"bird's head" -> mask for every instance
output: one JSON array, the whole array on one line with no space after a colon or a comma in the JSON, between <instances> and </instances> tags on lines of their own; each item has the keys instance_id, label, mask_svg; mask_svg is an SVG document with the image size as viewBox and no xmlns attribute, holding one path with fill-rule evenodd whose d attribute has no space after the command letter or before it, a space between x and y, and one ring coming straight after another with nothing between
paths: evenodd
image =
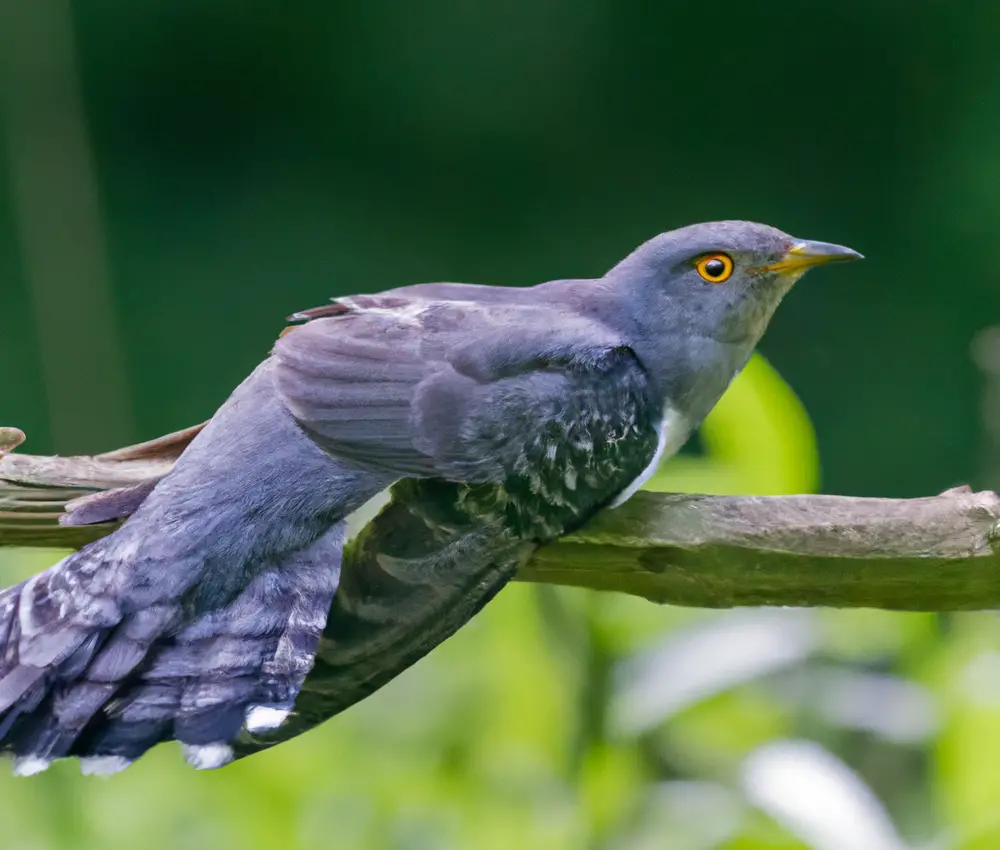
<instances>
[{"instance_id":1,"label":"bird's head","mask_svg":"<svg viewBox=\"0 0 1000 850\"><path fill-rule=\"evenodd\" d=\"M664 321L666 330L681 330L721 341L757 343L781 298L807 270L823 264L860 259L862 255L852 249L835 244L795 238L771 226L747 221L721 221L695 224L658 235L637 248L609 272L604 278L616 286L623 285L633 288L633 301L647 322Z\"/></svg>"}]
</instances>

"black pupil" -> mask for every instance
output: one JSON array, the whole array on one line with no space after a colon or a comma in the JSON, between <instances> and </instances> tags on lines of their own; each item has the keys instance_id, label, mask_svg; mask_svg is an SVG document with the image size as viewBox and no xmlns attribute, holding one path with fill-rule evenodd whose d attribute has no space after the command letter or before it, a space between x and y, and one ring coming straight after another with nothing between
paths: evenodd
<instances>
[{"instance_id":1,"label":"black pupil","mask_svg":"<svg viewBox=\"0 0 1000 850\"><path fill-rule=\"evenodd\" d=\"M720 259L717 258L707 261L704 268L709 277L720 277L726 272L726 264Z\"/></svg>"}]
</instances>

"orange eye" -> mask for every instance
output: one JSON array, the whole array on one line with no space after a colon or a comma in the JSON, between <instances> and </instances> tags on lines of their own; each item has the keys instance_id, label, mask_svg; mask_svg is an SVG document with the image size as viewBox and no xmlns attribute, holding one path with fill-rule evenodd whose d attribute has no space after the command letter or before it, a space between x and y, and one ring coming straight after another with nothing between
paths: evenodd
<instances>
[{"instance_id":1,"label":"orange eye","mask_svg":"<svg viewBox=\"0 0 1000 850\"><path fill-rule=\"evenodd\" d=\"M716 254L705 257L698 261L696 268L699 274L705 281L716 284L725 282L732 275L734 264L730 257L724 254Z\"/></svg>"}]
</instances>

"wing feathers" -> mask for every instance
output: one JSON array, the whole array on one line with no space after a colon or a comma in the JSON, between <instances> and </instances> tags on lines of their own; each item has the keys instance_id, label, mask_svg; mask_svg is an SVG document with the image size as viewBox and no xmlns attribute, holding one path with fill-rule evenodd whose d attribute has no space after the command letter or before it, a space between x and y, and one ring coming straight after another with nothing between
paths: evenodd
<instances>
[{"instance_id":1,"label":"wing feathers","mask_svg":"<svg viewBox=\"0 0 1000 850\"><path fill-rule=\"evenodd\" d=\"M586 376L622 354L635 358L607 328L572 313L560 313L550 305L494 301L487 308L471 301L433 301L395 296L344 299L342 313L319 318L280 339L274 348L276 386L290 412L319 444L338 458L405 476L439 477L468 482L498 481L520 464L556 412L571 408Z\"/></svg>"}]
</instances>

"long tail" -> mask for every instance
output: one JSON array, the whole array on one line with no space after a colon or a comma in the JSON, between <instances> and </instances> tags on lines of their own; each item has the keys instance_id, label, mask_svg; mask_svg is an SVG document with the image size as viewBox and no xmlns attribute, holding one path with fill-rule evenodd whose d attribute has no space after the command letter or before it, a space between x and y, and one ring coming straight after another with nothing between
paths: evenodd
<instances>
[{"instance_id":1,"label":"long tail","mask_svg":"<svg viewBox=\"0 0 1000 850\"><path fill-rule=\"evenodd\" d=\"M388 483L338 465L310 441L275 397L268 360L254 371L187 446L173 469L150 490L131 490L81 505L69 517L85 522L132 514L118 530L68 557L45 572L0 593L0 752L14 754L18 773L35 773L62 756L83 756L86 771L119 770L161 740L176 739L184 745L188 760L197 767L218 767L232 757L231 743L246 729L267 729L283 721L309 668L338 582L343 540L343 517Z\"/></svg>"},{"instance_id":2,"label":"long tail","mask_svg":"<svg viewBox=\"0 0 1000 850\"><path fill-rule=\"evenodd\" d=\"M262 570L231 603L185 624L183 599L128 612L86 580L103 572L94 563L99 554L89 548L65 559L51 569L0 594L0 751L14 755L16 774L35 774L59 758L78 755L84 773L107 773L123 769L157 743L175 738L182 743L187 760L197 768L219 767L233 758L232 742L245 731L259 732L280 725L293 709L295 698L309 669L337 585L344 527L338 525L310 546L271 569Z\"/></svg>"}]
</instances>

